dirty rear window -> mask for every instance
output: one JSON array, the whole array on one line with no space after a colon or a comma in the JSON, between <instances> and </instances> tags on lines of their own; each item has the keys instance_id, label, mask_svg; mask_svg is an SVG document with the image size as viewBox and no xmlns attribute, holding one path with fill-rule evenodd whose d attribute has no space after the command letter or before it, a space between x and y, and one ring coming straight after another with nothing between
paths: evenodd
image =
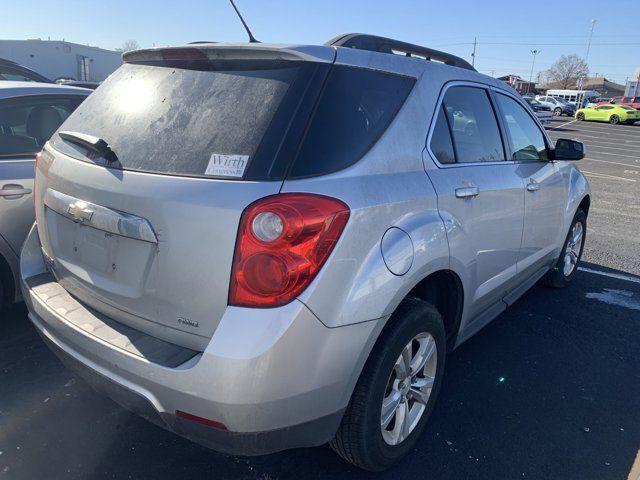
<instances>
[{"instance_id":1,"label":"dirty rear window","mask_svg":"<svg viewBox=\"0 0 640 480\"><path fill-rule=\"evenodd\" d=\"M58 131L77 132L99 138L107 142L116 158L104 165L109 167L158 173L229 178L242 178L248 166L255 161L269 169L270 161L260 161L260 156L273 160L289 123L273 120L275 116L290 118L292 113L283 110L295 110L314 67L300 62L246 62L200 65L195 68L181 68L170 66L125 64L108 78L67 120ZM57 137L53 146L65 153L84 160L98 161L80 145Z\"/></svg>"}]
</instances>

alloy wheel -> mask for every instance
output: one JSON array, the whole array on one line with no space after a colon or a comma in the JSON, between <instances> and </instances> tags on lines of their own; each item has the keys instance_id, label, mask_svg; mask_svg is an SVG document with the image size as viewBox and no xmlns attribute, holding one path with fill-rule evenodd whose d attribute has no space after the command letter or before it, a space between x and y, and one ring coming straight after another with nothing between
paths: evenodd
<instances>
[{"instance_id":1,"label":"alloy wheel","mask_svg":"<svg viewBox=\"0 0 640 480\"><path fill-rule=\"evenodd\" d=\"M573 272L577 265L582 247L584 236L584 230L581 222L576 222L572 229L566 244L564 258L563 273L565 277L569 277Z\"/></svg>"},{"instance_id":2,"label":"alloy wheel","mask_svg":"<svg viewBox=\"0 0 640 480\"><path fill-rule=\"evenodd\" d=\"M612 115L609 120L610 123L615 125L619 123L619 117L616 115Z\"/></svg>"},{"instance_id":3,"label":"alloy wheel","mask_svg":"<svg viewBox=\"0 0 640 480\"><path fill-rule=\"evenodd\" d=\"M433 336L426 331L415 336L404 348L395 363L389 378L382 403L380 424L383 438L388 445L397 445L401 443L408 437L418 424L426 409L435 380L438 357L437 347Z\"/></svg>"}]
</instances>

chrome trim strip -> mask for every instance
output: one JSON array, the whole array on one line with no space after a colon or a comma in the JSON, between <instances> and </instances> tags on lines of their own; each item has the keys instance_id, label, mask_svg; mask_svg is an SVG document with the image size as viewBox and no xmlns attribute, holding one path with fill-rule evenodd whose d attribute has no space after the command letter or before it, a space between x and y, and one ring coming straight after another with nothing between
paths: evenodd
<instances>
[{"instance_id":1,"label":"chrome trim strip","mask_svg":"<svg viewBox=\"0 0 640 480\"><path fill-rule=\"evenodd\" d=\"M48 188L45 193L44 202L45 206L77 223L90 226L94 228L121 236L157 244L158 240L149 221L144 218L122 212L76 198L58 191Z\"/></svg>"}]
</instances>

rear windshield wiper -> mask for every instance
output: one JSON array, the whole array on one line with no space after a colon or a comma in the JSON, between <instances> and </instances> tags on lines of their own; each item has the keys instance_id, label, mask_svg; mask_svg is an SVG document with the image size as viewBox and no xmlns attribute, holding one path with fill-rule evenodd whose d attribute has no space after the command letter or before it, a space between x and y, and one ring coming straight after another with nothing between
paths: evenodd
<instances>
[{"instance_id":1,"label":"rear windshield wiper","mask_svg":"<svg viewBox=\"0 0 640 480\"><path fill-rule=\"evenodd\" d=\"M109 161L116 161L117 159L116 155L111 149L106 141L98 137L78 132L63 131L58 133L61 138L69 142L83 147L90 151L95 153Z\"/></svg>"}]
</instances>

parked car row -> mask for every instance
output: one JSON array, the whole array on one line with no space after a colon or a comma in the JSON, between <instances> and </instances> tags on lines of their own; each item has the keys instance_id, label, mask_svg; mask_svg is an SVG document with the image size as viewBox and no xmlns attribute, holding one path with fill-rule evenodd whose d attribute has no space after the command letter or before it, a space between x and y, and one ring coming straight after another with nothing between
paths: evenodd
<instances>
[{"instance_id":1,"label":"parked car row","mask_svg":"<svg viewBox=\"0 0 640 480\"><path fill-rule=\"evenodd\" d=\"M610 104L614 105L631 107L635 109L640 109L640 96L620 96L618 97L614 97L608 100L604 100L596 103L596 106L606 105Z\"/></svg>"},{"instance_id":2,"label":"parked car row","mask_svg":"<svg viewBox=\"0 0 640 480\"><path fill-rule=\"evenodd\" d=\"M522 97L529 105L542 123L550 121L548 111L557 116L566 115L575 118L580 121L600 121L615 124L626 124L631 125L640 120L640 97L592 98L585 108L576 109L575 105L551 94L543 95L526 94Z\"/></svg>"}]
</instances>

